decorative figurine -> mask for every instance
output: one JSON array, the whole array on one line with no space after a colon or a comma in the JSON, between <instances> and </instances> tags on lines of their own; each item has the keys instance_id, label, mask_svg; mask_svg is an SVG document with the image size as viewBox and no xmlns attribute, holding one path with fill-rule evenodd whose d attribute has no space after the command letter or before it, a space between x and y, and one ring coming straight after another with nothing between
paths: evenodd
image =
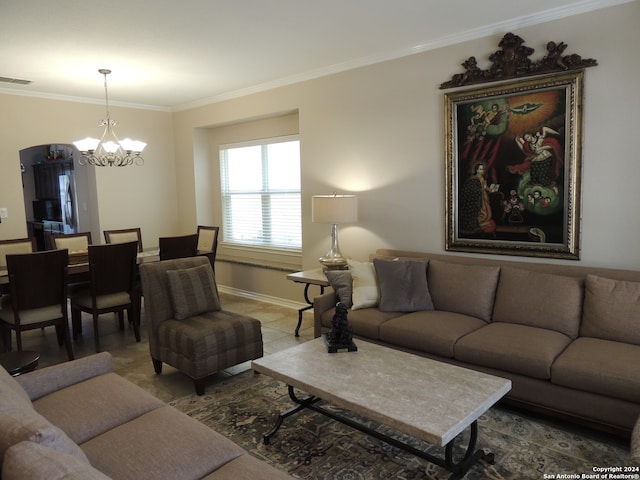
<instances>
[{"instance_id":1,"label":"decorative figurine","mask_svg":"<svg viewBox=\"0 0 640 480\"><path fill-rule=\"evenodd\" d=\"M348 319L348 307L342 303L338 303L336 306L335 313L332 320L332 330L329 332L323 335L323 337L329 353L335 353L343 350L350 351L357 351L357 348L352 339L353 337L352 328L349 324Z\"/></svg>"}]
</instances>

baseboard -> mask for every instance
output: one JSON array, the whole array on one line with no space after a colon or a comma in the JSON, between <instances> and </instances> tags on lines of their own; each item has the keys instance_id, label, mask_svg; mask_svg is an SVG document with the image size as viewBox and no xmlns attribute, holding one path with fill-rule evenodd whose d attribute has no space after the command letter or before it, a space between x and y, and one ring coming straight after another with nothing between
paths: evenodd
<instances>
[{"instance_id":1,"label":"baseboard","mask_svg":"<svg viewBox=\"0 0 640 480\"><path fill-rule=\"evenodd\" d=\"M218 290L223 293L234 295L275 305L296 310L297 310L308 305L305 303L297 302L277 297L265 295L222 285L218 285Z\"/></svg>"}]
</instances>

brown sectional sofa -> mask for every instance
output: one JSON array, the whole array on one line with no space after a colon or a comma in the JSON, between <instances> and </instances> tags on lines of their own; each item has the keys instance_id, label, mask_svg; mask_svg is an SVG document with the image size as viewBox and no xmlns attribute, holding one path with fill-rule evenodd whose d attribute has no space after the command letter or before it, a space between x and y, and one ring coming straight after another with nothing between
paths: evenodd
<instances>
[{"instance_id":1,"label":"brown sectional sofa","mask_svg":"<svg viewBox=\"0 0 640 480\"><path fill-rule=\"evenodd\" d=\"M355 337L435 359L497 375L512 380L513 388L503 401L531 410L562 418L628 438L640 414L640 272L533 262L522 262L382 249L371 256L371 262L352 262L349 273L328 273L334 290L314 298L314 336L329 331L337 300L358 303L348 314ZM371 298L371 280L361 273L365 263L375 272L378 298L373 306L362 300L360 290ZM416 299L426 295L431 302L417 301L421 306L416 309ZM427 281L424 288L420 286L425 272Z\"/></svg>"},{"instance_id":2,"label":"brown sectional sofa","mask_svg":"<svg viewBox=\"0 0 640 480\"><path fill-rule=\"evenodd\" d=\"M3 480L31 479L54 480L131 479L141 480L242 479L287 479L291 477L255 458L231 441L165 403L113 372L110 353L102 353L45 368L13 378L0 367L0 467Z\"/></svg>"}]
</instances>

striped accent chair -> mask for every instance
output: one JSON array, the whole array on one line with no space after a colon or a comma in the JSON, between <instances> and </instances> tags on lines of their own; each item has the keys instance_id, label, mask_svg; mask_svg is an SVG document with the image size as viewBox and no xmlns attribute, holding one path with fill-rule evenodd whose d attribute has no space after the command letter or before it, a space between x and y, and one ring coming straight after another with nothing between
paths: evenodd
<instances>
[{"instance_id":1,"label":"striped accent chair","mask_svg":"<svg viewBox=\"0 0 640 480\"><path fill-rule=\"evenodd\" d=\"M161 373L164 362L193 378L197 395L204 394L206 378L215 373L240 363L262 357L263 345L260 321L256 319L222 310L211 264L206 257L198 256L140 264L140 274L144 298L145 318L148 331L150 353L156 374Z\"/></svg>"}]
</instances>

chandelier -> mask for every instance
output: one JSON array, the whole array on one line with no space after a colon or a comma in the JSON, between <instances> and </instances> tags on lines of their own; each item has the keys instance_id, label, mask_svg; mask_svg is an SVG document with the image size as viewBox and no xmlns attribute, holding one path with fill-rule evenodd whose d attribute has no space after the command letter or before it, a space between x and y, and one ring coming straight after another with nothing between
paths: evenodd
<instances>
[{"instance_id":1,"label":"chandelier","mask_svg":"<svg viewBox=\"0 0 640 480\"><path fill-rule=\"evenodd\" d=\"M99 122L99 126L104 127L104 131L100 140L88 137L84 139L73 142L77 149L81 152L80 165L86 165L88 164L101 167L106 166L116 166L143 165L144 159L140 156L147 143L126 138L120 142L115 134L114 129L118 124L118 122L110 118L107 84L107 75L111 73L111 70L105 69L99 69L98 72L104 75L104 80L106 111L106 118Z\"/></svg>"}]
</instances>

